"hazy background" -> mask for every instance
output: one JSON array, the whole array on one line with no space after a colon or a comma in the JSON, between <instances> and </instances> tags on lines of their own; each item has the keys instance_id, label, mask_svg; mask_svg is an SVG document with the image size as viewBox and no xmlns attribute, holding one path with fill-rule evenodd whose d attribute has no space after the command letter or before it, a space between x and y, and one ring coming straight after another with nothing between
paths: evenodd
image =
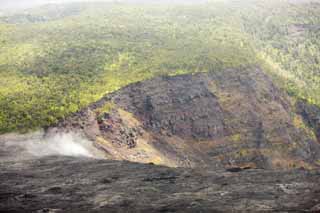
<instances>
[{"instance_id":1,"label":"hazy background","mask_svg":"<svg viewBox=\"0 0 320 213\"><path fill-rule=\"evenodd\" d=\"M140 3L148 3L152 2L161 3L187 3L185 4L192 3L198 3L210 1L230 1L228 0L0 0L0 11L4 12L9 11L21 10L39 6L47 4L58 4L76 2L121 2ZM238 1L240 0L236 0L234 1Z\"/></svg>"},{"instance_id":2,"label":"hazy background","mask_svg":"<svg viewBox=\"0 0 320 213\"><path fill-rule=\"evenodd\" d=\"M79 1L88 2L92 2L95 0L0 0L0 10L4 11L9 10L17 10L26 9L34 7L39 6L46 4L57 3L66 3ZM112 0L98 0L101 1L114 1Z\"/></svg>"}]
</instances>

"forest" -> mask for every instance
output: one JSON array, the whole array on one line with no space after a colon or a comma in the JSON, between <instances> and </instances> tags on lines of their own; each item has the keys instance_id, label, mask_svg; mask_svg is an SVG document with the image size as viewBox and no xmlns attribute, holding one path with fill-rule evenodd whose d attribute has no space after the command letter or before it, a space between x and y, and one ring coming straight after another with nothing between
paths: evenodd
<instances>
[{"instance_id":1,"label":"forest","mask_svg":"<svg viewBox=\"0 0 320 213\"><path fill-rule=\"evenodd\" d=\"M25 132L42 127L47 127L56 123L70 114L77 111L107 94L131 83L159 76L201 72L221 72L230 68L260 66L287 92L296 99L306 99L310 104L320 105L320 3L307 1L303 3L287 0L253 0L241 1L231 0L229 1L213 1L191 4L168 4L164 3L134 4L127 2L54 4L0 16L0 133L16 131Z\"/></svg>"}]
</instances>

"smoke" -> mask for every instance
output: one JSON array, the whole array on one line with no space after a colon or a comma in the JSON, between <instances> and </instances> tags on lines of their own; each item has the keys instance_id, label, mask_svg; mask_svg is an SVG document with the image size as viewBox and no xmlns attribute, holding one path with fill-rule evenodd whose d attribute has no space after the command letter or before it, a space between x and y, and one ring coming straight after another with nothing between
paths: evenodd
<instances>
[{"instance_id":1,"label":"smoke","mask_svg":"<svg viewBox=\"0 0 320 213\"><path fill-rule=\"evenodd\" d=\"M42 132L37 132L32 134L22 135L17 135L13 134L9 135L1 136L0 141L0 160L20 160L29 159L47 156L54 156L58 155L65 156L86 157L91 158L100 158L104 156L93 146L92 142L87 139L81 135L76 133L57 133L46 135Z\"/></svg>"},{"instance_id":2,"label":"smoke","mask_svg":"<svg viewBox=\"0 0 320 213\"><path fill-rule=\"evenodd\" d=\"M78 135L76 135L72 133L59 133L48 138L44 138L38 141L34 141L34 140L27 141L26 150L31 154L35 156L55 155L76 156L80 156L93 157L89 150L84 147L88 146L90 142L82 138Z\"/></svg>"}]
</instances>

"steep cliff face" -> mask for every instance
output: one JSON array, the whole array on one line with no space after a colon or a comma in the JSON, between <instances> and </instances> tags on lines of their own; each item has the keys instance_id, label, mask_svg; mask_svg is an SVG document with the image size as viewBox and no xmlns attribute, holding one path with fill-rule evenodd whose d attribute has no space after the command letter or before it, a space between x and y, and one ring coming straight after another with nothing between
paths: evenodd
<instances>
[{"instance_id":1,"label":"steep cliff face","mask_svg":"<svg viewBox=\"0 0 320 213\"><path fill-rule=\"evenodd\" d=\"M211 167L272 168L291 168L296 167L311 168L320 163L320 145L317 140L318 133L315 126L301 111L297 112L295 105L285 93L281 92L263 72L259 67L251 67L244 69L232 69L207 73L166 77L159 77L139 83L133 84L107 96L64 121L49 131L59 131L80 130L92 140L97 148L104 150L108 159L121 159L145 163L150 162L169 166L196 167Z\"/></svg>"}]
</instances>

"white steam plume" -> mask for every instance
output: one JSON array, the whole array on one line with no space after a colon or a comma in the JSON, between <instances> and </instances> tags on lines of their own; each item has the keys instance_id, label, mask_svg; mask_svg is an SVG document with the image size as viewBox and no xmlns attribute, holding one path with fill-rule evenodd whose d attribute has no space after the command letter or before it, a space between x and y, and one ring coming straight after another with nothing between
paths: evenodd
<instances>
[{"instance_id":1,"label":"white steam plume","mask_svg":"<svg viewBox=\"0 0 320 213\"><path fill-rule=\"evenodd\" d=\"M18 135L12 134L0 136L0 161L9 160L20 160L53 155L74 156L79 157L100 158L104 155L96 149L92 144L93 143L81 135L76 133L56 133L45 136L43 132L39 132L26 135Z\"/></svg>"}]
</instances>

